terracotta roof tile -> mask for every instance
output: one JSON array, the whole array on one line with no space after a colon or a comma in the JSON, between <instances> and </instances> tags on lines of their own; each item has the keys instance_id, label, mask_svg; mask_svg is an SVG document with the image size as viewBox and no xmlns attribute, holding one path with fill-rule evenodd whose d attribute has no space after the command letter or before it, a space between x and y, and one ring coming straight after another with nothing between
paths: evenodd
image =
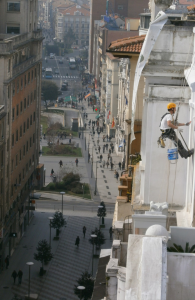
<instances>
[{"instance_id":1,"label":"terracotta roof tile","mask_svg":"<svg viewBox=\"0 0 195 300\"><path fill-rule=\"evenodd\" d=\"M126 38L114 41L111 43L108 50L111 51L131 52L140 53L143 43L145 39L145 35L140 35L142 36L138 36Z\"/></svg>"}]
</instances>

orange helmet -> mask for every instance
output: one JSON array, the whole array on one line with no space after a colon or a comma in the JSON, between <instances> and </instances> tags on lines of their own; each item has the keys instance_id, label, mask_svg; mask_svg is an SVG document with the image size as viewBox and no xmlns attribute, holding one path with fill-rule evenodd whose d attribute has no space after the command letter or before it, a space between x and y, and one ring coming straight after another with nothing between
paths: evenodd
<instances>
[{"instance_id":1,"label":"orange helmet","mask_svg":"<svg viewBox=\"0 0 195 300\"><path fill-rule=\"evenodd\" d=\"M176 104L174 103L168 103L167 108L168 110L176 107Z\"/></svg>"}]
</instances>

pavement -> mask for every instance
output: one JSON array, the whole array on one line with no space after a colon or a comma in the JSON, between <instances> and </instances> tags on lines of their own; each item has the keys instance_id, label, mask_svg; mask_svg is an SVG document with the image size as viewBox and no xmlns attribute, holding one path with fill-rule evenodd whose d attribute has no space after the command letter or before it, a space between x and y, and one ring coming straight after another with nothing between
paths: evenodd
<instances>
[{"instance_id":1,"label":"pavement","mask_svg":"<svg viewBox=\"0 0 195 300\"><path fill-rule=\"evenodd\" d=\"M23 237L17 246L10 260L9 268L2 271L0 275L0 300L11 300L13 295L17 295L23 299L28 292L29 274L29 268L25 263L30 261L34 263L30 268L30 293L37 293L40 300L78 299L74 294L73 289L77 279L81 276L82 272L86 270L91 274L92 250L92 246L88 240L93 229L97 226L99 226L99 218L90 215L88 211L88 217L84 216L65 216L67 223L66 228L63 228L60 234L60 241L53 241L53 237L55 236L55 230L51 228L51 246L54 257L50 263L44 267L46 274L40 278L39 273L41 263L34 260L34 254L36 251L36 246L40 240L45 239L49 242L49 234L50 234L48 217L53 215L50 213L35 211L34 216ZM105 218L105 223L106 227L102 230L105 236L105 243L102 247L102 249L111 249L111 242L109 236L109 229L111 225L112 219ZM13 284L13 279L11 276L13 270L19 271L20 268L23 272L22 284L19 286L16 277L16 285ZM75 245L75 240L78 234L80 237L80 244L78 250ZM98 259L94 259L94 277L96 272L98 263ZM85 238L83 239L82 228L85 224L87 230Z\"/></svg>"}]
</instances>

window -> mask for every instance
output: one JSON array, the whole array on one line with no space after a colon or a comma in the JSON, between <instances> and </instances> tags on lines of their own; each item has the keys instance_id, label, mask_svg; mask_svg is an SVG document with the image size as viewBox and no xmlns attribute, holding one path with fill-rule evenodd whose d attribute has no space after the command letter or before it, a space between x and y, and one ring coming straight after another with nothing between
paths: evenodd
<instances>
[{"instance_id":1,"label":"window","mask_svg":"<svg viewBox=\"0 0 195 300\"><path fill-rule=\"evenodd\" d=\"M32 137L30 137L30 149L32 146Z\"/></svg>"},{"instance_id":2,"label":"window","mask_svg":"<svg viewBox=\"0 0 195 300\"><path fill-rule=\"evenodd\" d=\"M16 109L16 117L18 117L19 113L19 104L17 104Z\"/></svg>"},{"instance_id":3,"label":"window","mask_svg":"<svg viewBox=\"0 0 195 300\"><path fill-rule=\"evenodd\" d=\"M26 173L28 173L28 162L26 165Z\"/></svg>"},{"instance_id":4,"label":"window","mask_svg":"<svg viewBox=\"0 0 195 300\"><path fill-rule=\"evenodd\" d=\"M33 93L31 93L31 103L32 105L33 97Z\"/></svg>"},{"instance_id":5,"label":"window","mask_svg":"<svg viewBox=\"0 0 195 300\"><path fill-rule=\"evenodd\" d=\"M21 78L21 91L23 88L23 78Z\"/></svg>"},{"instance_id":6,"label":"window","mask_svg":"<svg viewBox=\"0 0 195 300\"><path fill-rule=\"evenodd\" d=\"M3 178L1 178L1 195L3 192Z\"/></svg>"},{"instance_id":7,"label":"window","mask_svg":"<svg viewBox=\"0 0 195 300\"><path fill-rule=\"evenodd\" d=\"M28 140L26 143L26 154L28 151Z\"/></svg>"},{"instance_id":8,"label":"window","mask_svg":"<svg viewBox=\"0 0 195 300\"><path fill-rule=\"evenodd\" d=\"M12 121L14 121L15 117L15 108L12 108Z\"/></svg>"},{"instance_id":9,"label":"window","mask_svg":"<svg viewBox=\"0 0 195 300\"><path fill-rule=\"evenodd\" d=\"M8 100L10 97L10 86L8 86L7 91Z\"/></svg>"},{"instance_id":10,"label":"window","mask_svg":"<svg viewBox=\"0 0 195 300\"><path fill-rule=\"evenodd\" d=\"M13 26L7 25L7 34L20 34L20 26Z\"/></svg>"},{"instance_id":11,"label":"window","mask_svg":"<svg viewBox=\"0 0 195 300\"><path fill-rule=\"evenodd\" d=\"M32 114L30 117L30 127L32 124Z\"/></svg>"},{"instance_id":12,"label":"window","mask_svg":"<svg viewBox=\"0 0 195 300\"><path fill-rule=\"evenodd\" d=\"M12 91L13 93L13 97L15 94L15 82L13 82L13 87Z\"/></svg>"},{"instance_id":13,"label":"window","mask_svg":"<svg viewBox=\"0 0 195 300\"><path fill-rule=\"evenodd\" d=\"M24 85L26 88L27 81L26 80L26 76L25 74L24 81Z\"/></svg>"},{"instance_id":14,"label":"window","mask_svg":"<svg viewBox=\"0 0 195 300\"><path fill-rule=\"evenodd\" d=\"M21 184L21 172L19 175L19 184Z\"/></svg>"},{"instance_id":15,"label":"window","mask_svg":"<svg viewBox=\"0 0 195 300\"><path fill-rule=\"evenodd\" d=\"M123 10L123 5L118 5L118 10Z\"/></svg>"},{"instance_id":16,"label":"window","mask_svg":"<svg viewBox=\"0 0 195 300\"><path fill-rule=\"evenodd\" d=\"M25 176L25 169L23 167L23 180Z\"/></svg>"},{"instance_id":17,"label":"window","mask_svg":"<svg viewBox=\"0 0 195 300\"><path fill-rule=\"evenodd\" d=\"M27 120L27 131L29 128L29 117Z\"/></svg>"},{"instance_id":18,"label":"window","mask_svg":"<svg viewBox=\"0 0 195 300\"><path fill-rule=\"evenodd\" d=\"M26 108L26 98L24 98L24 111Z\"/></svg>"},{"instance_id":19,"label":"window","mask_svg":"<svg viewBox=\"0 0 195 300\"><path fill-rule=\"evenodd\" d=\"M19 91L19 79L17 82L17 94Z\"/></svg>"},{"instance_id":20,"label":"window","mask_svg":"<svg viewBox=\"0 0 195 300\"><path fill-rule=\"evenodd\" d=\"M9 151L9 137L7 140L7 151Z\"/></svg>"},{"instance_id":21,"label":"window","mask_svg":"<svg viewBox=\"0 0 195 300\"><path fill-rule=\"evenodd\" d=\"M22 113L23 109L23 102L21 100L20 105L20 113Z\"/></svg>"},{"instance_id":22,"label":"window","mask_svg":"<svg viewBox=\"0 0 195 300\"><path fill-rule=\"evenodd\" d=\"M7 2L7 11L10 12L20 12L20 2Z\"/></svg>"},{"instance_id":23,"label":"window","mask_svg":"<svg viewBox=\"0 0 195 300\"><path fill-rule=\"evenodd\" d=\"M35 79L37 76L36 67L35 70Z\"/></svg>"},{"instance_id":24,"label":"window","mask_svg":"<svg viewBox=\"0 0 195 300\"><path fill-rule=\"evenodd\" d=\"M35 122L35 111L33 114L33 122Z\"/></svg>"},{"instance_id":25,"label":"window","mask_svg":"<svg viewBox=\"0 0 195 300\"><path fill-rule=\"evenodd\" d=\"M22 136L22 124L20 127L20 139Z\"/></svg>"},{"instance_id":26,"label":"window","mask_svg":"<svg viewBox=\"0 0 195 300\"><path fill-rule=\"evenodd\" d=\"M31 72L31 81L33 81L33 77L34 73L33 75L33 69Z\"/></svg>"},{"instance_id":27,"label":"window","mask_svg":"<svg viewBox=\"0 0 195 300\"><path fill-rule=\"evenodd\" d=\"M28 85L30 82L30 72L28 72Z\"/></svg>"},{"instance_id":28,"label":"window","mask_svg":"<svg viewBox=\"0 0 195 300\"><path fill-rule=\"evenodd\" d=\"M32 163L34 163L34 153L32 156Z\"/></svg>"},{"instance_id":29,"label":"window","mask_svg":"<svg viewBox=\"0 0 195 300\"><path fill-rule=\"evenodd\" d=\"M36 99L36 90L34 90L34 102Z\"/></svg>"},{"instance_id":30,"label":"window","mask_svg":"<svg viewBox=\"0 0 195 300\"><path fill-rule=\"evenodd\" d=\"M14 160L12 158L11 167L11 172L13 172Z\"/></svg>"},{"instance_id":31,"label":"window","mask_svg":"<svg viewBox=\"0 0 195 300\"><path fill-rule=\"evenodd\" d=\"M16 155L16 168L18 164L18 155Z\"/></svg>"},{"instance_id":32,"label":"window","mask_svg":"<svg viewBox=\"0 0 195 300\"><path fill-rule=\"evenodd\" d=\"M14 134L12 134L12 148L14 145Z\"/></svg>"},{"instance_id":33,"label":"window","mask_svg":"<svg viewBox=\"0 0 195 300\"><path fill-rule=\"evenodd\" d=\"M11 59L8 59L8 72L10 72L11 64Z\"/></svg>"},{"instance_id":34,"label":"window","mask_svg":"<svg viewBox=\"0 0 195 300\"><path fill-rule=\"evenodd\" d=\"M19 157L19 161L23 160L22 159L22 150L20 150Z\"/></svg>"},{"instance_id":35,"label":"window","mask_svg":"<svg viewBox=\"0 0 195 300\"><path fill-rule=\"evenodd\" d=\"M18 142L18 130L16 130L16 142Z\"/></svg>"},{"instance_id":36,"label":"window","mask_svg":"<svg viewBox=\"0 0 195 300\"><path fill-rule=\"evenodd\" d=\"M9 175L9 162L7 165L7 179Z\"/></svg>"},{"instance_id":37,"label":"window","mask_svg":"<svg viewBox=\"0 0 195 300\"><path fill-rule=\"evenodd\" d=\"M28 96L27 105L29 108L29 102L30 102L29 98L29 94Z\"/></svg>"},{"instance_id":38,"label":"window","mask_svg":"<svg viewBox=\"0 0 195 300\"><path fill-rule=\"evenodd\" d=\"M33 135L33 145L35 142L35 132Z\"/></svg>"},{"instance_id":39,"label":"window","mask_svg":"<svg viewBox=\"0 0 195 300\"><path fill-rule=\"evenodd\" d=\"M25 144L23 147L23 156L25 156Z\"/></svg>"},{"instance_id":40,"label":"window","mask_svg":"<svg viewBox=\"0 0 195 300\"><path fill-rule=\"evenodd\" d=\"M24 121L23 128L23 133L25 134L26 127L26 123Z\"/></svg>"},{"instance_id":41,"label":"window","mask_svg":"<svg viewBox=\"0 0 195 300\"><path fill-rule=\"evenodd\" d=\"M31 158L29 161L29 169L31 169Z\"/></svg>"}]
</instances>

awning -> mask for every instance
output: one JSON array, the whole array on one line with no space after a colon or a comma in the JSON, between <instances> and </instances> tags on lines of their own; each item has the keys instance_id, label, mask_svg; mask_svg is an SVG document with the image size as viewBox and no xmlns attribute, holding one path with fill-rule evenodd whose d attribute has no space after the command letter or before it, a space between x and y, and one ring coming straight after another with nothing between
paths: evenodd
<instances>
[{"instance_id":1,"label":"awning","mask_svg":"<svg viewBox=\"0 0 195 300\"><path fill-rule=\"evenodd\" d=\"M90 93L86 95L85 98L86 100L90 95L91 97L91 93Z\"/></svg>"}]
</instances>

